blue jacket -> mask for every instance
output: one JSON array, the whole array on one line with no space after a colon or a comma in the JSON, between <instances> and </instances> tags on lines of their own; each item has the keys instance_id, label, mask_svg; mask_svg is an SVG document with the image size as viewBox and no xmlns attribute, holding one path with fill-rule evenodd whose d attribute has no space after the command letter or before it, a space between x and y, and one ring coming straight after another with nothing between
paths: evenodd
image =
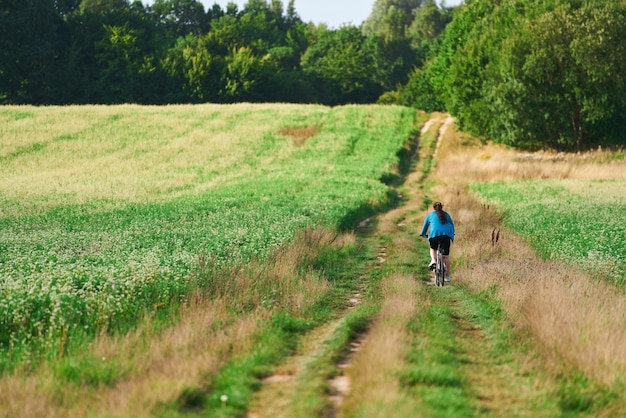
<instances>
[{"instance_id":1,"label":"blue jacket","mask_svg":"<svg viewBox=\"0 0 626 418\"><path fill-rule=\"evenodd\" d=\"M447 212L444 212L447 220L446 224L442 224L437 215L435 211L430 212L426 218L422 229L421 236L425 236L430 227L430 233L428 234L428 238L432 238L440 236L448 236L453 242L455 235L455 231L453 222L450 216Z\"/></svg>"}]
</instances>

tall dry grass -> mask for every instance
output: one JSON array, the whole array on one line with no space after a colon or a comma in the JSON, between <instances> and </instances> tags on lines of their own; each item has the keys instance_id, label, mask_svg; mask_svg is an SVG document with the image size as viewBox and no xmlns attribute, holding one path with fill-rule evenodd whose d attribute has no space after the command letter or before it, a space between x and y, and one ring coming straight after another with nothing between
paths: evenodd
<instances>
[{"instance_id":1,"label":"tall dry grass","mask_svg":"<svg viewBox=\"0 0 626 418\"><path fill-rule=\"evenodd\" d=\"M275 309L287 310L294 314L304 314L328 288L328 282L309 271L300 271L302 265L314 259L320 246L343 246L353 242L355 237L349 234L340 236L329 230L320 228L306 230L295 238L292 243L277 250L267 263L253 263L226 271L213 270L206 264L194 273L199 276L211 275L219 290L208 293L204 288L199 288L180 310L178 323L164 329L147 318L137 330L120 336L100 335L90 346L88 352L78 354L68 360L78 363L86 359L100 367L113 366L118 376L115 384L92 386L59 380L59 362L50 362L27 374L23 371L0 378L0 417L88 417L96 416L119 417L145 417L162 414L160 408L172 406L185 388L204 388L212 376L232 357L247 352L253 343L253 337L264 325Z\"/></svg>"},{"instance_id":2,"label":"tall dry grass","mask_svg":"<svg viewBox=\"0 0 626 418\"><path fill-rule=\"evenodd\" d=\"M471 143L471 139L450 130L444 139L436 174L439 185L433 192L437 194L437 199L446 202L446 208L455 218L458 234L454 245L453 268L455 278L475 290L482 290L495 286L510 320L520 329L531 333L556 368L566 365L582 371L597 382L607 385L624 385L626 373L626 296L623 290L595 279L573 267L557 262L540 260L526 243L503 226L501 216L493 208L485 207L467 192L468 181L513 180L543 178L570 179L622 179L626 177L626 164L623 160L607 162L603 155L575 155L549 159L542 155L521 159L515 152L494 146ZM500 240L492 245L492 232L500 229Z\"/></svg>"},{"instance_id":3,"label":"tall dry grass","mask_svg":"<svg viewBox=\"0 0 626 418\"><path fill-rule=\"evenodd\" d=\"M593 151L577 154L568 154L544 152L532 153L522 153L492 144L482 144L467 134L457 132L454 128L445 131L442 141L444 145L439 160L446 167L440 170L438 179L448 179L456 181L463 179L479 182L505 180L548 179L578 179L583 180L606 179L626 179L626 160L611 159L612 151Z\"/></svg>"},{"instance_id":4,"label":"tall dry grass","mask_svg":"<svg viewBox=\"0 0 626 418\"><path fill-rule=\"evenodd\" d=\"M122 377L112 386L102 385L95 387L60 380L55 371L58 366L52 363L42 367L37 373L27 376L16 375L4 377L0 380L0 404L3 417L85 417L89 416L134 417L152 416L159 403L169 404L174 402L184 388L202 386L204 378L216 373L232 354L240 353L251 344L251 336L259 330L263 312L256 312L234 320L227 306L221 301L208 302L200 297L182 310L180 323L176 326L159 333L154 332L149 321L145 323L136 331L121 337L99 337L90 348L91 361L111 364ZM215 328L220 322L229 323L226 327Z\"/></svg>"}]
</instances>

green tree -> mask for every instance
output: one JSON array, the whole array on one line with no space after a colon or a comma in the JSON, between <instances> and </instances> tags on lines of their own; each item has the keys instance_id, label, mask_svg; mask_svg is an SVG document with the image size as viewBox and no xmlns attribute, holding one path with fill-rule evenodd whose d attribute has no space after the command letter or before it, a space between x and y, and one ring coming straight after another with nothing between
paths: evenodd
<instances>
[{"instance_id":1,"label":"green tree","mask_svg":"<svg viewBox=\"0 0 626 418\"><path fill-rule=\"evenodd\" d=\"M79 9L81 13L88 13L102 15L113 13L111 14L119 13L120 11L124 12L130 9L130 4L128 0L82 0L79 5Z\"/></svg>"},{"instance_id":2,"label":"green tree","mask_svg":"<svg viewBox=\"0 0 626 418\"><path fill-rule=\"evenodd\" d=\"M104 25L105 36L96 43L96 59L101 69L100 76L97 82L98 88L102 95L101 97L107 102L121 103L138 101L143 84L141 78L142 72L151 70L151 63L145 61L139 42L140 33L127 23L120 26Z\"/></svg>"},{"instance_id":3,"label":"green tree","mask_svg":"<svg viewBox=\"0 0 626 418\"><path fill-rule=\"evenodd\" d=\"M224 84L222 80L225 64L224 59L219 56L212 56L207 47L206 38L199 38L194 35L190 34L183 38L179 38L175 47L170 49L161 64L168 76L173 88L170 92L178 91L176 87L180 88L180 95L173 96L172 100L178 102L184 101L199 102L220 102L220 92Z\"/></svg>"},{"instance_id":4,"label":"green tree","mask_svg":"<svg viewBox=\"0 0 626 418\"><path fill-rule=\"evenodd\" d=\"M432 79L434 73L429 71L432 67L425 68L415 68L410 75L409 80L406 85L401 88L399 92L399 103L406 106L412 106L427 112L443 111L445 107L438 92L434 88L435 83Z\"/></svg>"},{"instance_id":5,"label":"green tree","mask_svg":"<svg viewBox=\"0 0 626 418\"><path fill-rule=\"evenodd\" d=\"M390 19L395 20L400 16L402 20L398 22L401 27L409 27L412 21L416 10L422 6L423 0L375 0L372 11L363 24L362 29L365 36L373 35L385 37L389 37L388 30L394 31L397 23L391 26L389 24ZM390 16L395 14L395 17Z\"/></svg>"},{"instance_id":6,"label":"green tree","mask_svg":"<svg viewBox=\"0 0 626 418\"><path fill-rule=\"evenodd\" d=\"M221 8L219 4L215 3L207 10L207 19L210 26L210 22L218 19L225 15L225 11Z\"/></svg>"},{"instance_id":7,"label":"green tree","mask_svg":"<svg viewBox=\"0 0 626 418\"><path fill-rule=\"evenodd\" d=\"M375 75L377 82L387 91L396 89L400 86L407 83L411 74L419 74L413 69L422 67L427 59L433 44L450 20L450 14L448 9L441 8L432 0L376 0L372 12L362 27L363 34L368 37L366 47L371 50L375 58ZM409 91L424 83L411 83ZM406 101L408 96L400 93ZM418 97L411 94L410 97Z\"/></svg>"},{"instance_id":8,"label":"green tree","mask_svg":"<svg viewBox=\"0 0 626 418\"><path fill-rule=\"evenodd\" d=\"M286 23L290 26L295 24L299 22L301 22L301 20L296 10L295 5L295 0L289 0L288 6L287 7L285 19L286 19Z\"/></svg>"},{"instance_id":9,"label":"green tree","mask_svg":"<svg viewBox=\"0 0 626 418\"><path fill-rule=\"evenodd\" d=\"M284 39L285 33L279 28L278 21L283 18L275 15L265 1L259 0L247 4L242 12L235 17L227 13L217 20L211 23L211 30L208 34L211 38L211 52L224 56L230 54L232 50L241 47L248 47L256 54L265 54L271 47L284 45Z\"/></svg>"},{"instance_id":10,"label":"green tree","mask_svg":"<svg viewBox=\"0 0 626 418\"><path fill-rule=\"evenodd\" d=\"M233 17L237 17L239 14L239 10L237 4L233 1L231 1L227 4L225 14L226 15Z\"/></svg>"},{"instance_id":11,"label":"green tree","mask_svg":"<svg viewBox=\"0 0 626 418\"><path fill-rule=\"evenodd\" d=\"M162 86L167 84L162 81L163 74L158 67L159 58L166 49L164 34L159 32L156 22L140 2L136 1L132 4L125 0L83 0L78 9L66 17L71 36L69 64L71 68L72 83L68 83L75 103L117 103L127 101L143 103L163 103L163 93Z\"/></svg>"},{"instance_id":12,"label":"green tree","mask_svg":"<svg viewBox=\"0 0 626 418\"><path fill-rule=\"evenodd\" d=\"M253 101L266 100L299 101L303 93L308 90L300 72L300 57L308 45L307 28L299 19L293 8L293 1L290 2L291 11L284 15L282 2L274 0L269 5L266 1L256 0L246 4L241 12L234 16L226 14L211 23L211 29L203 39L211 57L221 57L226 64L222 76L223 84L220 97L224 101L247 100Z\"/></svg>"},{"instance_id":13,"label":"green tree","mask_svg":"<svg viewBox=\"0 0 626 418\"><path fill-rule=\"evenodd\" d=\"M303 57L302 62L303 71L311 78L320 95L320 101L330 104L335 104L348 101L355 103L373 102L382 92L381 88L371 79L374 72L374 59L363 47L365 41L358 27L344 26L337 30L331 31L322 29L318 40L310 45Z\"/></svg>"},{"instance_id":14,"label":"green tree","mask_svg":"<svg viewBox=\"0 0 626 418\"><path fill-rule=\"evenodd\" d=\"M172 33L174 37L184 36L190 33L197 35L205 33L208 29L210 16L205 14L204 7L198 0L155 0L151 10L157 15L157 20L167 28Z\"/></svg>"},{"instance_id":15,"label":"green tree","mask_svg":"<svg viewBox=\"0 0 626 418\"><path fill-rule=\"evenodd\" d=\"M235 50L226 58L225 79L225 86L222 92L222 96L225 102L248 101L263 101L265 96L268 92L268 87L272 85L272 75L274 68L270 60L264 57L260 58L255 56L252 50L246 47L242 47Z\"/></svg>"},{"instance_id":16,"label":"green tree","mask_svg":"<svg viewBox=\"0 0 626 418\"><path fill-rule=\"evenodd\" d=\"M626 73L626 43L626 8L608 4L603 6L585 5L575 9L563 4L527 22L521 27L519 35L509 39L503 52L503 79L501 89L503 93L497 102L496 111L501 115L500 134L506 143L537 146L537 137L541 137L546 145L559 149L575 149L579 151L607 140L614 142L618 140L610 126L623 124L624 120Z\"/></svg>"},{"instance_id":17,"label":"green tree","mask_svg":"<svg viewBox=\"0 0 626 418\"><path fill-rule=\"evenodd\" d=\"M0 103L30 103L41 104L62 102L63 91L59 88L64 68L66 28L53 2L49 0L3 0L0 4Z\"/></svg>"},{"instance_id":18,"label":"green tree","mask_svg":"<svg viewBox=\"0 0 626 418\"><path fill-rule=\"evenodd\" d=\"M131 11L129 2L124 0L83 0L77 9L66 18L72 41L70 45L70 66L73 82L68 84L72 96L77 103L105 103L112 102L107 87L101 80L103 69L103 60L98 59L97 45L103 41L108 35L106 27L114 27L123 26L128 20L128 16Z\"/></svg>"},{"instance_id":19,"label":"green tree","mask_svg":"<svg viewBox=\"0 0 626 418\"><path fill-rule=\"evenodd\" d=\"M449 96L446 85L449 78L451 61L457 51L466 41L473 26L485 13L481 13L477 16L470 16L468 10L457 14L455 9L443 12L451 22L447 24L443 32L430 42L421 38L422 33L428 34L430 24L422 29L422 25L429 21L425 18L432 13L427 9L431 6L426 2L424 6L426 9L422 18L417 16L408 31L412 47L415 48L421 65L416 65L409 74L408 82L400 88L399 97L399 103L409 106L413 106L428 111L446 111L446 102ZM481 6L487 2L480 2ZM421 23L419 19L425 19Z\"/></svg>"},{"instance_id":20,"label":"green tree","mask_svg":"<svg viewBox=\"0 0 626 418\"><path fill-rule=\"evenodd\" d=\"M447 9L439 8L434 0L425 0L422 6L415 11L415 16L407 30L407 34L411 42L411 46L416 50L420 49L424 43L431 43L436 40L450 22L452 17Z\"/></svg>"}]
</instances>

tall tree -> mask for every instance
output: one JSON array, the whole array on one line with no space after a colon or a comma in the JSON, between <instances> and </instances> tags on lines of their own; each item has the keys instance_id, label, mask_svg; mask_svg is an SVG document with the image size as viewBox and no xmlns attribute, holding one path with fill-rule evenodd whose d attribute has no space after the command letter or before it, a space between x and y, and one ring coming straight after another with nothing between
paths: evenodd
<instances>
[{"instance_id":1,"label":"tall tree","mask_svg":"<svg viewBox=\"0 0 626 418\"><path fill-rule=\"evenodd\" d=\"M206 36L199 38L189 33L186 37L178 39L175 47L171 48L161 63L174 87L178 86L180 90L173 88L168 90L172 101L179 102L221 102L220 92L224 86L222 79L225 67L225 60L221 57L210 53Z\"/></svg>"},{"instance_id":2,"label":"tall tree","mask_svg":"<svg viewBox=\"0 0 626 418\"><path fill-rule=\"evenodd\" d=\"M104 25L105 35L96 45L96 58L102 70L96 84L103 100L109 103L121 103L137 101L142 89L141 75L143 60L142 51L139 42L140 33L127 23L120 26Z\"/></svg>"},{"instance_id":3,"label":"tall tree","mask_svg":"<svg viewBox=\"0 0 626 418\"><path fill-rule=\"evenodd\" d=\"M51 0L3 0L0 4L0 102L11 103L30 103L43 104L49 102L57 103L59 91L58 87L62 70L62 58L65 54L64 47L65 26Z\"/></svg>"},{"instance_id":4,"label":"tall tree","mask_svg":"<svg viewBox=\"0 0 626 418\"><path fill-rule=\"evenodd\" d=\"M375 52L376 60L376 80L386 90L393 90L407 82L411 71L415 67L421 67L426 59L430 45L448 23L447 10L440 9L433 0L376 0L371 13L362 26L363 34L368 38L367 47Z\"/></svg>"},{"instance_id":5,"label":"tall tree","mask_svg":"<svg viewBox=\"0 0 626 418\"><path fill-rule=\"evenodd\" d=\"M407 35L411 40L412 48L419 49L425 43L433 42L443 31L447 25L451 20L451 16L448 9L439 8L434 0L425 0L423 4L420 8L415 10L415 16L407 31Z\"/></svg>"},{"instance_id":6,"label":"tall tree","mask_svg":"<svg viewBox=\"0 0 626 418\"><path fill-rule=\"evenodd\" d=\"M144 102L158 101L155 91L159 85L155 80L157 74L158 50L163 44L154 21L146 10L135 2L131 5L127 0L83 0L78 9L66 19L70 28L72 41L70 54L74 69L74 81L70 86L80 98L76 102L118 103L123 101Z\"/></svg>"},{"instance_id":7,"label":"tall tree","mask_svg":"<svg viewBox=\"0 0 626 418\"><path fill-rule=\"evenodd\" d=\"M325 103L334 104L346 101L356 103L373 102L382 92L379 86L372 80L374 72L374 58L363 48L364 39L359 29L352 26L344 26L335 31L323 31L318 41L310 46L303 57L302 63L303 71L315 80L318 90L321 94L320 100Z\"/></svg>"},{"instance_id":8,"label":"tall tree","mask_svg":"<svg viewBox=\"0 0 626 418\"><path fill-rule=\"evenodd\" d=\"M379 36L386 36L384 33L390 29L387 23L390 14L402 13L402 26L408 27L412 21L416 10L422 6L423 0L375 0L371 13L364 22L362 27L364 35L368 36L373 34Z\"/></svg>"},{"instance_id":9,"label":"tall tree","mask_svg":"<svg viewBox=\"0 0 626 418\"><path fill-rule=\"evenodd\" d=\"M222 97L226 102L247 101L257 102L264 100L268 93L267 89L272 84L272 75L274 71L271 61L264 57L256 57L251 49L246 47L242 47L233 51L226 59L225 78L226 84L222 92Z\"/></svg>"},{"instance_id":10,"label":"tall tree","mask_svg":"<svg viewBox=\"0 0 626 418\"><path fill-rule=\"evenodd\" d=\"M290 26L296 23L301 21L301 20L296 10L295 5L295 0L289 0L289 1L286 12L286 20L288 25Z\"/></svg>"},{"instance_id":11,"label":"tall tree","mask_svg":"<svg viewBox=\"0 0 626 418\"><path fill-rule=\"evenodd\" d=\"M609 138L612 134L606 129L612 124L619 125L623 123L626 87L626 43L626 8L608 4L599 7L587 5L575 9L563 4L533 19L529 19L520 29L519 34L506 42L503 57L502 73L504 77L499 88L503 93L494 106L499 116L499 136L511 144L535 145L534 141L540 136L546 145L554 148L582 150Z\"/></svg>"},{"instance_id":12,"label":"tall tree","mask_svg":"<svg viewBox=\"0 0 626 418\"><path fill-rule=\"evenodd\" d=\"M209 20L209 16L205 13L203 4L197 0L155 0L152 6L152 10L157 16L158 21L162 23L175 37L184 36L190 33L197 35L204 33L208 30Z\"/></svg>"},{"instance_id":13,"label":"tall tree","mask_svg":"<svg viewBox=\"0 0 626 418\"><path fill-rule=\"evenodd\" d=\"M501 0L485 0L470 3L465 11L450 24L451 30L447 35L440 59L435 64L435 69L442 72L432 79L438 83L437 88L442 94L447 110L456 116L460 126L468 132L490 138L494 115L491 113L490 100L491 75L497 74L497 61L502 41L512 30L517 20L516 10L509 14L505 9L499 7Z\"/></svg>"}]
</instances>

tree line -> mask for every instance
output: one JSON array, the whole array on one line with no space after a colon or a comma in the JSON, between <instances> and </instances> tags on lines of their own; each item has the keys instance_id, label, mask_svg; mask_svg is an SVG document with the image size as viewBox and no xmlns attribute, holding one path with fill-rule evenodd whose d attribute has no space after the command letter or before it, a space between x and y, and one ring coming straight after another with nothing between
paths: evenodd
<instances>
[{"instance_id":1,"label":"tree line","mask_svg":"<svg viewBox=\"0 0 626 418\"><path fill-rule=\"evenodd\" d=\"M402 94L402 101L427 110L447 110L456 116L461 128L477 136L516 147L529 149L550 148L558 150L582 150L604 145L626 146L626 2L622 0L466 0L466 4L447 27L425 65L414 70Z\"/></svg>"},{"instance_id":2,"label":"tree line","mask_svg":"<svg viewBox=\"0 0 626 418\"><path fill-rule=\"evenodd\" d=\"M626 0L467 0L459 7L447 8L433 0L376 0L368 18L358 26L350 24L333 29L301 20L292 0L286 6L279 0L249 0L241 9L232 1L224 9L217 4L206 10L198 0L155 0L151 6L131 0L0 0L0 104L43 104L122 103L161 104L174 103L289 102L334 105L349 103L398 103L429 111L446 111L456 116L461 129L480 137L516 147L534 149L582 150L602 145L626 145L623 129L626 117Z\"/></svg>"},{"instance_id":3,"label":"tree line","mask_svg":"<svg viewBox=\"0 0 626 418\"><path fill-rule=\"evenodd\" d=\"M411 43L403 28L414 22L425 4L445 15L447 10L438 8L432 0L380 0L379 10L366 29L352 25L344 25L337 29L303 22L295 9L293 0L285 6L280 0L249 0L240 11L233 1L223 9L217 3L207 10L198 0L156 0L150 7L140 1L118 0L1 0L0 13L0 103L33 104L128 103L154 104L212 102L225 103L241 101L262 102L280 101L324 104L373 103L384 93L407 81L411 68L421 65L419 35L413 35ZM389 21L386 16L389 8L393 9L393 18L400 21Z\"/></svg>"}]
</instances>

